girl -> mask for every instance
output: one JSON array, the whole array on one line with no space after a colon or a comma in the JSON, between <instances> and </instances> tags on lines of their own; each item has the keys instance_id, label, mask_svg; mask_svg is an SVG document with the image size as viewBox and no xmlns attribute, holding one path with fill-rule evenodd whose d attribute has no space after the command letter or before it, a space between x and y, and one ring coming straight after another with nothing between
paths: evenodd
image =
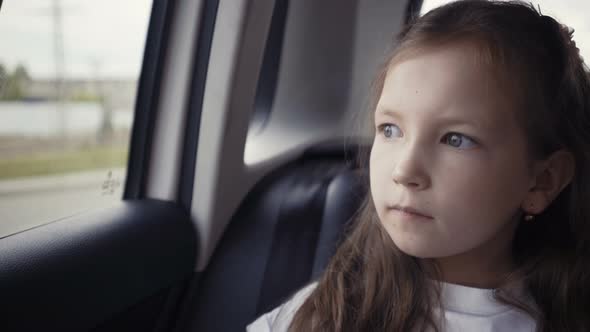
<instances>
[{"instance_id":1,"label":"girl","mask_svg":"<svg viewBox=\"0 0 590 332\"><path fill-rule=\"evenodd\" d=\"M293 299L249 325L251 331L590 331L588 284L589 279L590 163L590 83L582 60L567 28L522 2L476 1L457 1L429 12L402 32L399 43L376 81L376 103L371 113L375 131L368 168L370 191L354 230L340 246L320 280L296 294Z\"/></svg>"}]
</instances>

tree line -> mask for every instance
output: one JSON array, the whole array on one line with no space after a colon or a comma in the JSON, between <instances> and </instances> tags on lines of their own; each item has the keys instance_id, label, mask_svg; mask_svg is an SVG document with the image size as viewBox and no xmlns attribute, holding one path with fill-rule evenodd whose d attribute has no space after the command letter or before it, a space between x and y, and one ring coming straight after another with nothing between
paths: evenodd
<instances>
[{"instance_id":1,"label":"tree line","mask_svg":"<svg viewBox=\"0 0 590 332\"><path fill-rule=\"evenodd\" d=\"M20 64L15 67L13 71L9 71L6 66L0 63L0 100L21 100L28 96L28 90L32 81L32 79L24 65Z\"/></svg>"}]
</instances>

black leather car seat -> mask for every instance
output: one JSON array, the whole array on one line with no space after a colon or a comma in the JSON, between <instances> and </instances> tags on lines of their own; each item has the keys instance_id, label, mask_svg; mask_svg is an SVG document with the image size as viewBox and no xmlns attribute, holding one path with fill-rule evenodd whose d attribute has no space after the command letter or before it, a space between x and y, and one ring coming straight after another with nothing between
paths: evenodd
<instances>
[{"instance_id":1,"label":"black leather car seat","mask_svg":"<svg viewBox=\"0 0 590 332\"><path fill-rule=\"evenodd\" d=\"M317 277L323 270L333 254L347 224L358 208L366 192L354 162L357 149L344 150L341 144L335 147L320 147L309 151L300 159L276 171L261 181L247 197L232 220L216 250L211 262L199 280L197 303L192 311L194 315L190 331L243 331L245 326L261 314L270 310L281 303L297 290Z\"/></svg>"}]
</instances>

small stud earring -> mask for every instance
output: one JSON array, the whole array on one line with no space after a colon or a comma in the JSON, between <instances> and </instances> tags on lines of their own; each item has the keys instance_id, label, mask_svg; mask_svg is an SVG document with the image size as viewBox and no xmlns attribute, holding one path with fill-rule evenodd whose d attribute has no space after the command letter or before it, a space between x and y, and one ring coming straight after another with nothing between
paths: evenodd
<instances>
[{"instance_id":1,"label":"small stud earring","mask_svg":"<svg viewBox=\"0 0 590 332\"><path fill-rule=\"evenodd\" d=\"M524 220L527 221L532 221L534 219L535 215L530 213L526 213L524 217ZM534 206L534 203L530 203L529 206L532 210Z\"/></svg>"}]
</instances>

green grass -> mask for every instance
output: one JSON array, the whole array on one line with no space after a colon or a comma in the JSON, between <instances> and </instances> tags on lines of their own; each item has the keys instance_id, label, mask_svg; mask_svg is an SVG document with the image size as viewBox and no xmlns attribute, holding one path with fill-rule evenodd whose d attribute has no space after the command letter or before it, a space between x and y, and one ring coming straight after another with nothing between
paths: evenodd
<instances>
[{"instance_id":1,"label":"green grass","mask_svg":"<svg viewBox=\"0 0 590 332\"><path fill-rule=\"evenodd\" d=\"M0 160L0 179L5 179L35 176L58 174L95 169L111 167L125 167L127 160L127 147L119 147L93 147L82 150L69 151L39 154L11 159Z\"/></svg>"}]
</instances>

